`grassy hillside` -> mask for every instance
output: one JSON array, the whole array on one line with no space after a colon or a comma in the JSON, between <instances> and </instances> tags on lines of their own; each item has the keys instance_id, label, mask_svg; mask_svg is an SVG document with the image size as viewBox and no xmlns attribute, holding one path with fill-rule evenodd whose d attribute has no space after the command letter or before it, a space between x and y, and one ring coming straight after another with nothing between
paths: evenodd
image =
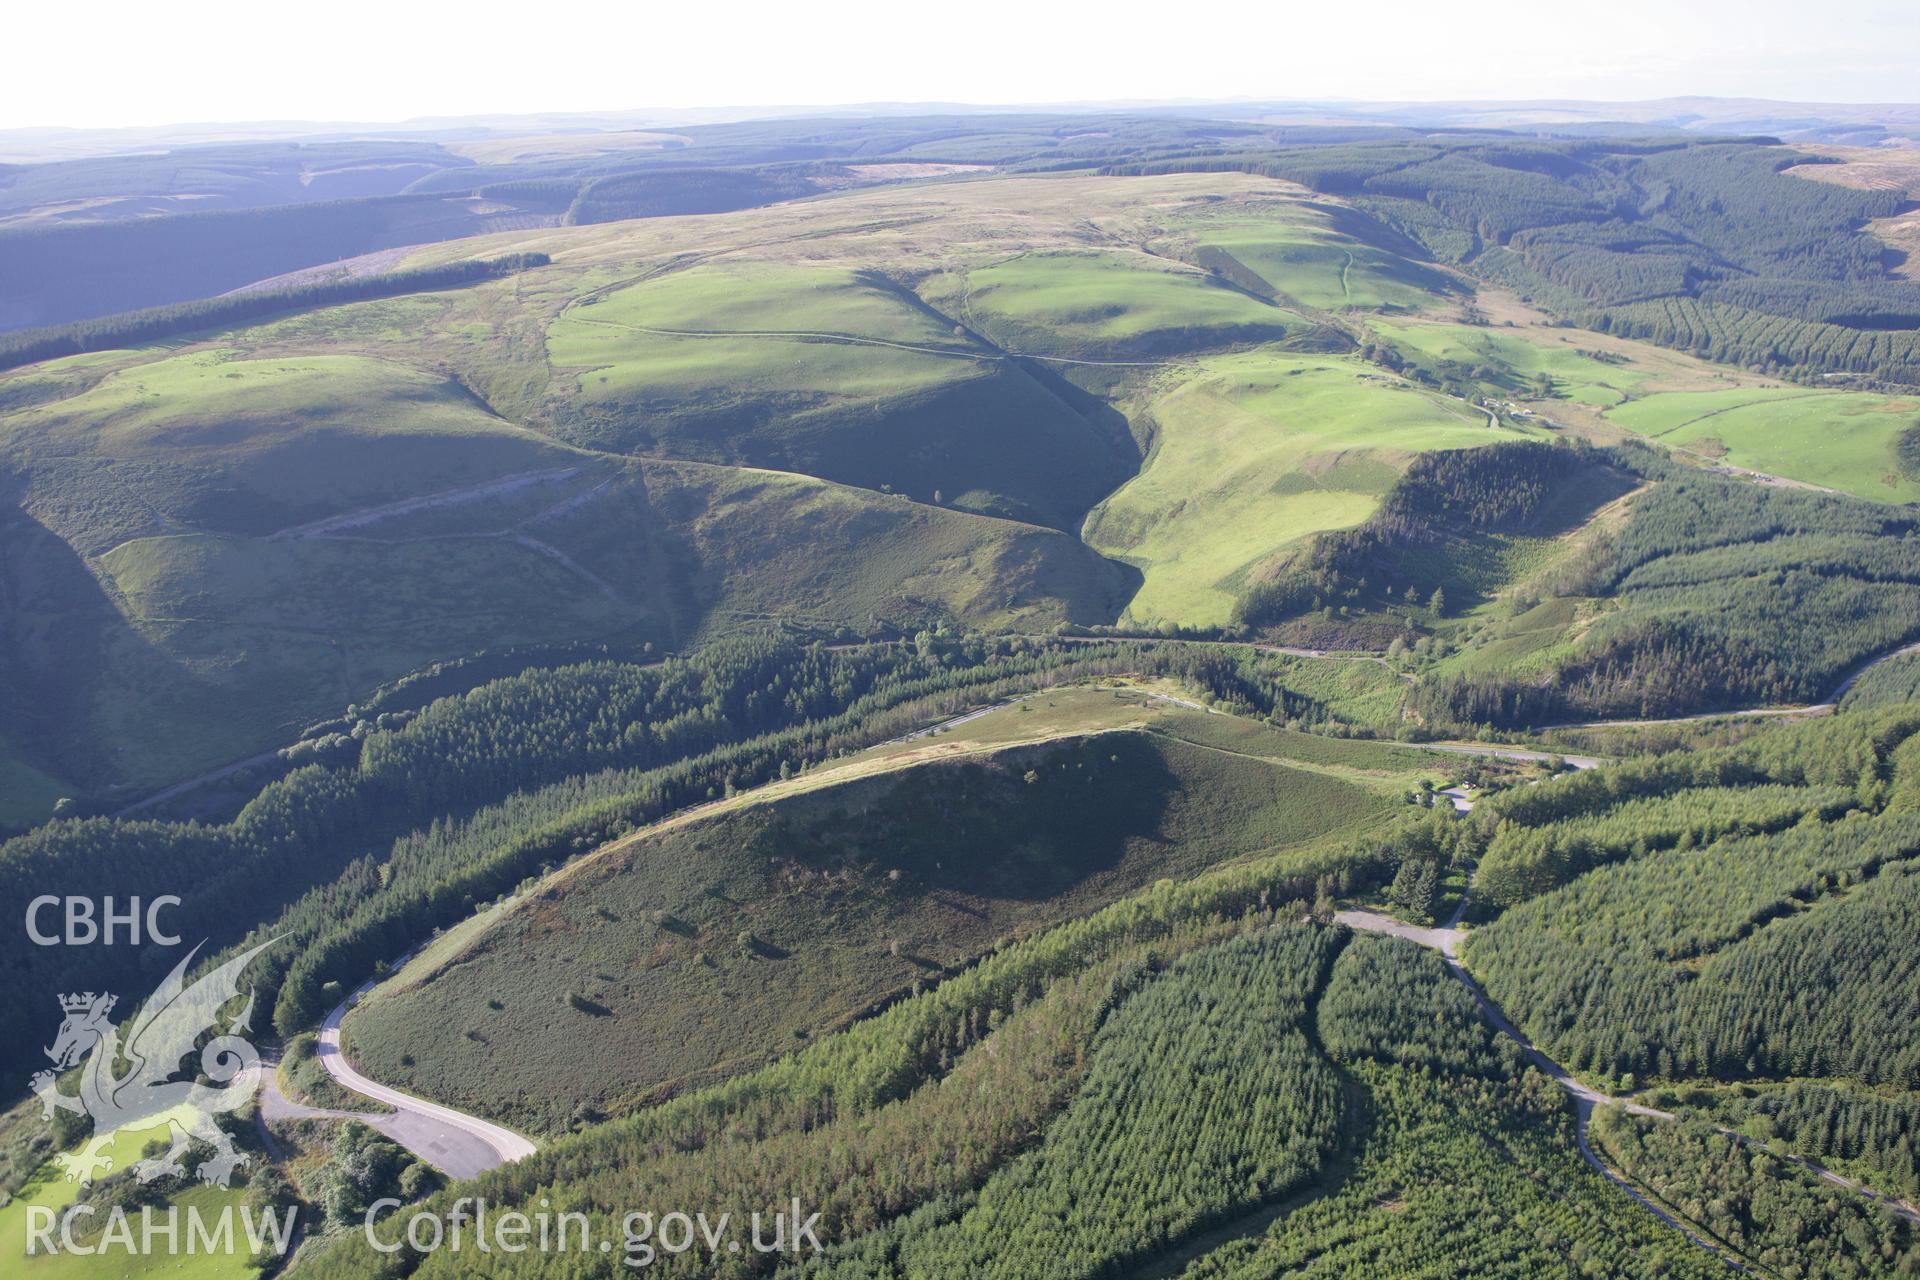
<instances>
[{"instance_id":1,"label":"grassy hillside","mask_svg":"<svg viewBox=\"0 0 1920 1280\"><path fill-rule=\"evenodd\" d=\"M90 576L50 537L29 544L63 577L59 643L44 635L35 651L65 682L58 688L79 718L64 730L77 760L93 734L122 748L109 766L123 778L148 783L294 738L302 727L381 683L445 657L507 646L598 638L673 647L776 619L831 629L938 623L1047 627L1058 621L1096 622L1112 616L1128 590L1122 573L1059 532L927 506L795 475L679 463L610 465L589 459L558 474L523 474L459 500L359 513L346 524L290 536L248 537L184 530L133 538L94 558Z\"/></svg>"},{"instance_id":2,"label":"grassy hillside","mask_svg":"<svg viewBox=\"0 0 1920 1280\"><path fill-rule=\"evenodd\" d=\"M1557 397L1601 409L1622 402L1653 375L1653 370L1594 345L1581 345L1585 335L1563 333L1548 335L1529 330L1510 332L1502 328L1448 324L1400 324L1374 320L1370 326L1385 339L1408 349L1424 362L1476 371L1489 389L1524 397L1539 392L1541 399Z\"/></svg>"},{"instance_id":3,"label":"grassy hillside","mask_svg":"<svg viewBox=\"0 0 1920 1280\"><path fill-rule=\"evenodd\" d=\"M1580 535L1602 511L1636 486L1633 477L1598 450L1554 445L1519 433L1501 432L1482 449L1438 451L1420 455L1383 496L1377 511L1354 529L1324 534L1245 588L1236 616L1252 624L1269 626L1316 615L1330 621L1335 610L1355 625L1435 623L1449 611L1482 605L1531 575L1545 575L1582 545Z\"/></svg>"},{"instance_id":4,"label":"grassy hillside","mask_svg":"<svg viewBox=\"0 0 1920 1280\"><path fill-rule=\"evenodd\" d=\"M1150 357L1240 342L1280 341L1306 325L1302 316L1215 284L1207 274L1134 251L1028 252L1000 262L935 277L921 289L931 303L1006 351L1047 356L1114 359Z\"/></svg>"},{"instance_id":5,"label":"grassy hillside","mask_svg":"<svg viewBox=\"0 0 1920 1280\"><path fill-rule=\"evenodd\" d=\"M1535 422L1568 428L1600 441L1632 436L1656 441L1697 463L1752 471L1885 502L1909 502L1920 492L1911 442L1920 436L1920 402L1911 397L1788 385L1619 338L1547 323L1544 316L1506 301L1495 306L1519 319L1513 325L1463 325L1440 322L1369 321L1369 332L1392 346L1416 377L1421 371L1461 393L1503 400Z\"/></svg>"},{"instance_id":6,"label":"grassy hillside","mask_svg":"<svg viewBox=\"0 0 1920 1280\"><path fill-rule=\"evenodd\" d=\"M577 378L577 393L555 413L561 435L593 447L797 471L962 508L1068 527L1124 473L1126 438L1103 435L1016 364L941 325L907 293L847 271L758 264L752 267L696 267L587 299L555 319L545 342L550 361Z\"/></svg>"},{"instance_id":7,"label":"grassy hillside","mask_svg":"<svg viewBox=\"0 0 1920 1280\"><path fill-rule=\"evenodd\" d=\"M638 1099L751 1067L893 995L959 968L1003 939L1090 910L1164 876L1187 877L1221 860L1363 824L1393 802L1377 791L1328 775L1124 729L951 759L809 791L631 841L534 890L423 976L410 977L359 1008L347 1025L355 1055L374 1075L547 1132L564 1127L577 1110L624 1111Z\"/></svg>"},{"instance_id":8,"label":"grassy hillside","mask_svg":"<svg viewBox=\"0 0 1920 1280\"><path fill-rule=\"evenodd\" d=\"M1740 140L1467 139L1434 137L1334 147L1277 147L1233 159L1216 155L1150 160L1114 168L1129 174L1232 167L1294 180L1346 200L1429 248L1436 257L1540 301L1568 320L1721 360L1809 379L1823 373L1859 373L1912 386L1920 379L1920 293L1891 269L1897 259L1868 228L1905 210L1907 193L1897 184L1861 191L1801 179L1805 156L1762 137Z\"/></svg>"},{"instance_id":9,"label":"grassy hillside","mask_svg":"<svg viewBox=\"0 0 1920 1280\"><path fill-rule=\"evenodd\" d=\"M1426 256L1419 247L1374 222L1339 206L1276 201L1265 205L1232 205L1195 212L1171 224L1174 241L1190 259L1251 287L1263 286L1277 297L1313 310L1423 310L1463 290L1457 278L1415 259Z\"/></svg>"},{"instance_id":10,"label":"grassy hillside","mask_svg":"<svg viewBox=\"0 0 1920 1280\"><path fill-rule=\"evenodd\" d=\"M1115 492L1088 520L1084 536L1091 547L1142 568L1143 584L1128 606L1127 621L1149 625L1164 621L1203 625L1225 624L1250 575L1291 545L1320 531L1349 527L1366 519L1408 460L1423 450L1469 447L1524 433L1490 430L1484 414L1355 361L1257 352L1206 358L1160 379L1138 412L1154 426L1153 447L1139 475Z\"/></svg>"},{"instance_id":11,"label":"grassy hillside","mask_svg":"<svg viewBox=\"0 0 1920 1280\"><path fill-rule=\"evenodd\" d=\"M84 554L95 555L136 534L195 528L214 533L267 534L341 512L478 485L506 475L577 464L578 459L540 435L498 420L442 374L358 355L286 355L211 345L182 355L158 351L73 394L0 418L0 460L32 478L24 499L27 510Z\"/></svg>"},{"instance_id":12,"label":"grassy hillside","mask_svg":"<svg viewBox=\"0 0 1920 1280\"><path fill-rule=\"evenodd\" d=\"M1662 396L1621 406L1606 415L1612 421L1644 435L1731 466L1760 471L1885 502L1920 502L1920 398L1786 389Z\"/></svg>"},{"instance_id":13,"label":"grassy hillside","mask_svg":"<svg viewBox=\"0 0 1920 1280\"><path fill-rule=\"evenodd\" d=\"M412 669L506 643L685 646L773 619L866 634L941 625L1032 630L1067 622L1219 626L1313 536L1362 524L1413 457L1512 437L1662 431L1701 454L1717 430L1732 463L1864 475L1879 449L1904 468L1902 401L1827 396L1858 426L1845 449L1801 445L1802 418L1749 426L1738 415L1811 403L1678 355L1539 323L1459 324L1455 278L1417 261L1413 239L1280 182L1231 174L1102 179L1071 174L858 190L770 210L538 230L415 251L403 265L428 266L496 251L545 253L551 264L465 286L314 310L163 346L58 361L0 376L0 479L13 503L0 591L10 603L0 678L17 807L28 813L62 791L137 792L287 741L299 728ZM1481 596L1535 575L1557 543L1475 546L1472 567L1444 580ZM1703 422L1680 396L1761 397ZM1523 646L1542 653L1577 619L1553 614ZM1374 361L1301 352L1361 344ZM1465 402L1486 396L1533 409L1488 411Z\"/></svg>"},{"instance_id":14,"label":"grassy hillside","mask_svg":"<svg viewBox=\"0 0 1920 1280\"><path fill-rule=\"evenodd\" d=\"M1424 674L1414 702L1431 723L1520 726L1823 700L1858 665L1920 637L1915 616L1914 520L1905 508L1700 473L1637 446L1603 450L1517 441L1478 451L1429 453L1418 459L1363 526L1317 537L1271 576L1249 585L1235 616L1276 636L1327 633L1348 643L1399 641Z\"/></svg>"},{"instance_id":15,"label":"grassy hillside","mask_svg":"<svg viewBox=\"0 0 1920 1280\"><path fill-rule=\"evenodd\" d=\"M1082 180L1011 180L945 188L932 206L904 189L851 194L783 211L550 230L553 264L464 288L334 306L164 346L61 360L0 377L0 469L12 503L3 586L11 610L0 674L17 795L145 789L289 740L301 727L411 669L499 644L589 641L680 646L773 618L865 633L937 624L1030 629L1113 620L1137 580L1063 533L1136 465L1137 448L1121 415L1039 365L1010 360L925 301L925 257L995 271L1026 260L1066 264L994 286L1021 316L1049 322L1098 293L1089 341L1146 342L1165 352L1286 332L1274 309L1191 268L1135 253L1083 252L1087 221L1154 225L1221 184Z\"/></svg>"}]
</instances>

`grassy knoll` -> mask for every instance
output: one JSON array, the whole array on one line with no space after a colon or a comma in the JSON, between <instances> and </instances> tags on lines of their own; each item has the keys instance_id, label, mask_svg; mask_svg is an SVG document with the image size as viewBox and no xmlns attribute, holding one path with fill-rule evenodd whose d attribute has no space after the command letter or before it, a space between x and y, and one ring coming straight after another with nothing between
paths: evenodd
<instances>
[{"instance_id":1,"label":"grassy knoll","mask_svg":"<svg viewBox=\"0 0 1920 1280\"><path fill-rule=\"evenodd\" d=\"M319 714L351 702L363 691L450 653L612 634L649 625L647 614L592 587L556 559L509 539L484 537L390 544L350 539L279 541L185 534L133 540L97 561L127 620L101 637L93 715L96 728L127 748L122 760L130 775L151 782L172 762L218 763L239 743L259 748L288 742ZM651 633L665 636L656 618Z\"/></svg>"},{"instance_id":2,"label":"grassy knoll","mask_svg":"<svg viewBox=\"0 0 1920 1280\"><path fill-rule=\"evenodd\" d=\"M85 554L98 554L130 536L186 528L228 533L264 534L342 512L481 484L518 472L563 466L576 459L539 435L496 419L444 376L356 355L246 357L232 348L208 347L120 370L79 394L0 417L0 460L30 477L23 504L29 513Z\"/></svg>"},{"instance_id":3,"label":"grassy knoll","mask_svg":"<svg viewBox=\"0 0 1920 1280\"><path fill-rule=\"evenodd\" d=\"M657 1093L755 1065L905 989L964 964L1001 940L1092 909L1165 876L1188 877L1225 858L1306 840L1384 814L1391 800L1338 778L1167 738L1120 730L964 755L937 755L918 764L737 807L616 846L529 893L445 963L423 976L412 967L349 1021L353 1052L376 1075L549 1132L564 1127L579 1109L623 1110Z\"/></svg>"},{"instance_id":4,"label":"grassy knoll","mask_svg":"<svg viewBox=\"0 0 1920 1280\"><path fill-rule=\"evenodd\" d=\"M1076 685L1035 693L934 734L873 748L850 759L849 763L917 760L937 755L1116 729L1143 729L1197 745L1271 761L1391 791L1458 763L1411 746L1377 740L1340 738L1283 728L1242 715L1200 712L1167 700L1168 696L1192 699L1195 691L1172 681L1117 677L1095 685ZM1278 678L1287 688L1329 703L1382 703L1395 708L1404 679L1377 662L1280 658Z\"/></svg>"},{"instance_id":5,"label":"grassy knoll","mask_svg":"<svg viewBox=\"0 0 1920 1280\"><path fill-rule=\"evenodd\" d=\"M1122 728L1140 728L1199 715L1148 695L1156 683L1117 678L1099 685L1072 685L1043 691L991 709L984 714L925 737L878 746L851 759L890 759L926 748L931 743L957 750L1001 746Z\"/></svg>"},{"instance_id":6,"label":"grassy knoll","mask_svg":"<svg viewBox=\"0 0 1920 1280\"><path fill-rule=\"evenodd\" d=\"M1306 323L1300 316L1215 283L1205 274L1136 251L1029 252L993 264L934 277L920 289L936 307L1008 351L1054 356L1120 358L1175 354L1240 342L1282 340Z\"/></svg>"},{"instance_id":7,"label":"grassy knoll","mask_svg":"<svg viewBox=\"0 0 1920 1280\"><path fill-rule=\"evenodd\" d=\"M1484 414L1353 361L1250 352L1206 359L1193 372L1169 376L1143 410L1158 427L1153 449L1140 475L1107 500L1089 519L1084 535L1092 547L1141 567L1146 581L1127 609L1129 622L1225 623L1249 571L1310 534L1356 525L1370 515L1407 460L1422 450L1470 447L1513 435L1489 429Z\"/></svg>"},{"instance_id":8,"label":"grassy knoll","mask_svg":"<svg viewBox=\"0 0 1920 1280\"><path fill-rule=\"evenodd\" d=\"M506 646L601 638L679 646L773 621L862 630L885 618L910 628L944 621L985 627L1102 621L1113 616L1129 588L1123 572L1059 532L937 508L796 475L684 463L638 464L539 489L377 520L341 534L281 540L182 533L135 539L94 562L117 611L97 624L86 709L92 729L123 745L118 765L136 780L159 781L170 770L292 740L302 726L388 680L448 655Z\"/></svg>"},{"instance_id":9,"label":"grassy knoll","mask_svg":"<svg viewBox=\"0 0 1920 1280\"><path fill-rule=\"evenodd\" d=\"M1079 414L1016 365L955 334L903 293L850 270L760 263L749 266L698 267L590 298L556 318L546 338L549 358L578 389L552 412L562 434L592 445L648 454L792 470L987 512L1066 525L1120 478L1122 439L1101 437Z\"/></svg>"},{"instance_id":10,"label":"grassy knoll","mask_svg":"<svg viewBox=\"0 0 1920 1280\"><path fill-rule=\"evenodd\" d=\"M1172 223L1173 235L1195 261L1237 278L1239 269L1250 273L1277 295L1311 309L1421 310L1432 306L1461 288L1448 274L1355 237L1357 219L1347 210L1297 201L1232 202L1191 214Z\"/></svg>"},{"instance_id":11,"label":"grassy knoll","mask_svg":"<svg viewBox=\"0 0 1920 1280\"><path fill-rule=\"evenodd\" d=\"M1771 473L1881 501L1904 502L1920 501L1920 469L1912 458L1902 457L1898 447L1903 437L1920 434L1920 400L1859 393L1810 391L1802 388L1767 388L1709 393L1660 395L1620 406L1606 414L1610 421L1666 443L1738 467Z\"/></svg>"},{"instance_id":12,"label":"grassy knoll","mask_svg":"<svg viewBox=\"0 0 1920 1280\"><path fill-rule=\"evenodd\" d=\"M1172 703L1147 698L1134 681L1090 685L1070 685L995 706L961 724L884 743L748 791L716 800L658 826L655 830L785 799L935 760L1119 729L1135 730L1194 713L1178 711ZM421 982L455 960L533 893L543 891L549 880L536 880L438 934L395 975L389 990Z\"/></svg>"}]
</instances>

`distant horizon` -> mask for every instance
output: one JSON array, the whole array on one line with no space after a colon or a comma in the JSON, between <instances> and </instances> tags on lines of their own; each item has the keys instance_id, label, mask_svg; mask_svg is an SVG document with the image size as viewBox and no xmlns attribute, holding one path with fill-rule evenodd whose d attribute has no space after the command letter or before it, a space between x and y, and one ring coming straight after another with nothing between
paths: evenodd
<instances>
[{"instance_id":1,"label":"distant horizon","mask_svg":"<svg viewBox=\"0 0 1920 1280\"><path fill-rule=\"evenodd\" d=\"M943 100L853 101L830 103L742 103L703 107L642 106L593 110L488 111L421 115L395 119L249 118L185 120L136 125L48 125L0 127L0 162L38 139L59 151L36 160L113 154L116 141L131 147L231 145L347 135L557 132L614 132L661 128L687 128L762 120L940 115L1158 113L1199 114L1223 119L1242 118L1249 112L1271 114L1276 128L1290 123L1285 115L1331 109L1341 114L1321 124L1420 127L1411 116L1431 127L1529 128L1555 125L1655 125L1710 130L1721 121L1731 126L1766 108L1834 113L1819 119L1826 124L1871 122L1911 127L1920 136L1920 94L1910 101L1840 102L1703 94L1680 94L1646 98L1266 98L1262 97L973 102ZM1691 117L1684 125L1658 109L1688 106L1723 108ZM69 157L61 143L74 145Z\"/></svg>"},{"instance_id":2,"label":"distant horizon","mask_svg":"<svg viewBox=\"0 0 1920 1280\"><path fill-rule=\"evenodd\" d=\"M337 0L321 20L300 6L264 10L232 0L197 0L189 15L111 0L88 16L111 39L78 40L70 15L35 9L13 16L9 32L19 56L0 90L0 131L178 128L211 123L391 123L480 116L829 111L852 104L943 103L969 107L1292 102L1422 103L1575 101L1632 104L1680 97L1844 105L1900 104L1920 81L1920 13L1885 0L1833 0L1815 13L1793 0L1618 0L1603 16L1546 11L1523 0L1464 0L1441 13L1411 0L1383 0L1363 17L1283 2L1255 15L1224 5L1190 6L1171 18L1163 8L1124 2L1089 17L1044 6L985 0L961 14L904 15L873 0L837 0L805 10L754 14L749 40L702 12L645 12L589 1L552 20L529 25L514 11L477 6L450 22L444 12L368 0ZM673 105L610 109L610 100Z\"/></svg>"},{"instance_id":3,"label":"distant horizon","mask_svg":"<svg viewBox=\"0 0 1920 1280\"><path fill-rule=\"evenodd\" d=\"M261 127L396 128L467 122L662 115L711 116L716 124L739 118L780 118L803 115L987 113L1029 111L1064 114L1138 110L1261 107L1338 107L1377 109L1440 107L1544 108L1549 107L1639 107L1688 102L1847 109L1920 109L1920 91L1910 98L1881 100L1821 100L1746 94L1677 93L1642 97L1422 97L1388 98L1345 95L1118 98L1031 100L880 99L808 102L742 102L692 106L651 104L581 108L436 112L399 117L245 116L186 118L127 124L66 124L0 125L0 135L45 132L132 132L209 127Z\"/></svg>"}]
</instances>

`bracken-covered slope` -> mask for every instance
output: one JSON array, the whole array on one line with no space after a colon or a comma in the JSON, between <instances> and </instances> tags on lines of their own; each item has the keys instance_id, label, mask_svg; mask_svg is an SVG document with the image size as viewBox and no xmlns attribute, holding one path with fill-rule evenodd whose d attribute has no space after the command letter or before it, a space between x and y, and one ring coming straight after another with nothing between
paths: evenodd
<instances>
[{"instance_id":1,"label":"bracken-covered slope","mask_svg":"<svg viewBox=\"0 0 1920 1280\"><path fill-rule=\"evenodd\" d=\"M1003 940L1091 910L1167 875L1184 879L1226 858L1305 841L1377 820L1390 801L1360 782L1166 736L1209 717L1170 711L1154 735L1127 727L944 758L834 784L830 771L811 789L628 840L530 889L418 974L411 970L357 1010L346 1024L355 1057L377 1078L544 1133L561 1129L580 1115L629 1110L635 1101L743 1070L892 997L956 971ZM1001 717L1040 722L1045 712Z\"/></svg>"}]
</instances>

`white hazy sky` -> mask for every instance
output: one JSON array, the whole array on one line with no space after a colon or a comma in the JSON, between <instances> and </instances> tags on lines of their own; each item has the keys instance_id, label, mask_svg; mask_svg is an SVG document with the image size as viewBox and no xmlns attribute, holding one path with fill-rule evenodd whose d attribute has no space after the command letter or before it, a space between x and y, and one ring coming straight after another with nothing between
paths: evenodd
<instances>
[{"instance_id":1,"label":"white hazy sky","mask_svg":"<svg viewBox=\"0 0 1920 1280\"><path fill-rule=\"evenodd\" d=\"M250 120L396 121L426 115L901 101L1049 103L1103 99L1250 98L1463 99L1566 97L1624 100L1687 94L1845 102L1920 100L1920 4L1907 0L1314 0L1104 2L791 0L783 4L565 0L547 4L392 0L172 0L96 0L91 3L9 5L0 22L0 128L52 125L94 127Z\"/></svg>"}]
</instances>

